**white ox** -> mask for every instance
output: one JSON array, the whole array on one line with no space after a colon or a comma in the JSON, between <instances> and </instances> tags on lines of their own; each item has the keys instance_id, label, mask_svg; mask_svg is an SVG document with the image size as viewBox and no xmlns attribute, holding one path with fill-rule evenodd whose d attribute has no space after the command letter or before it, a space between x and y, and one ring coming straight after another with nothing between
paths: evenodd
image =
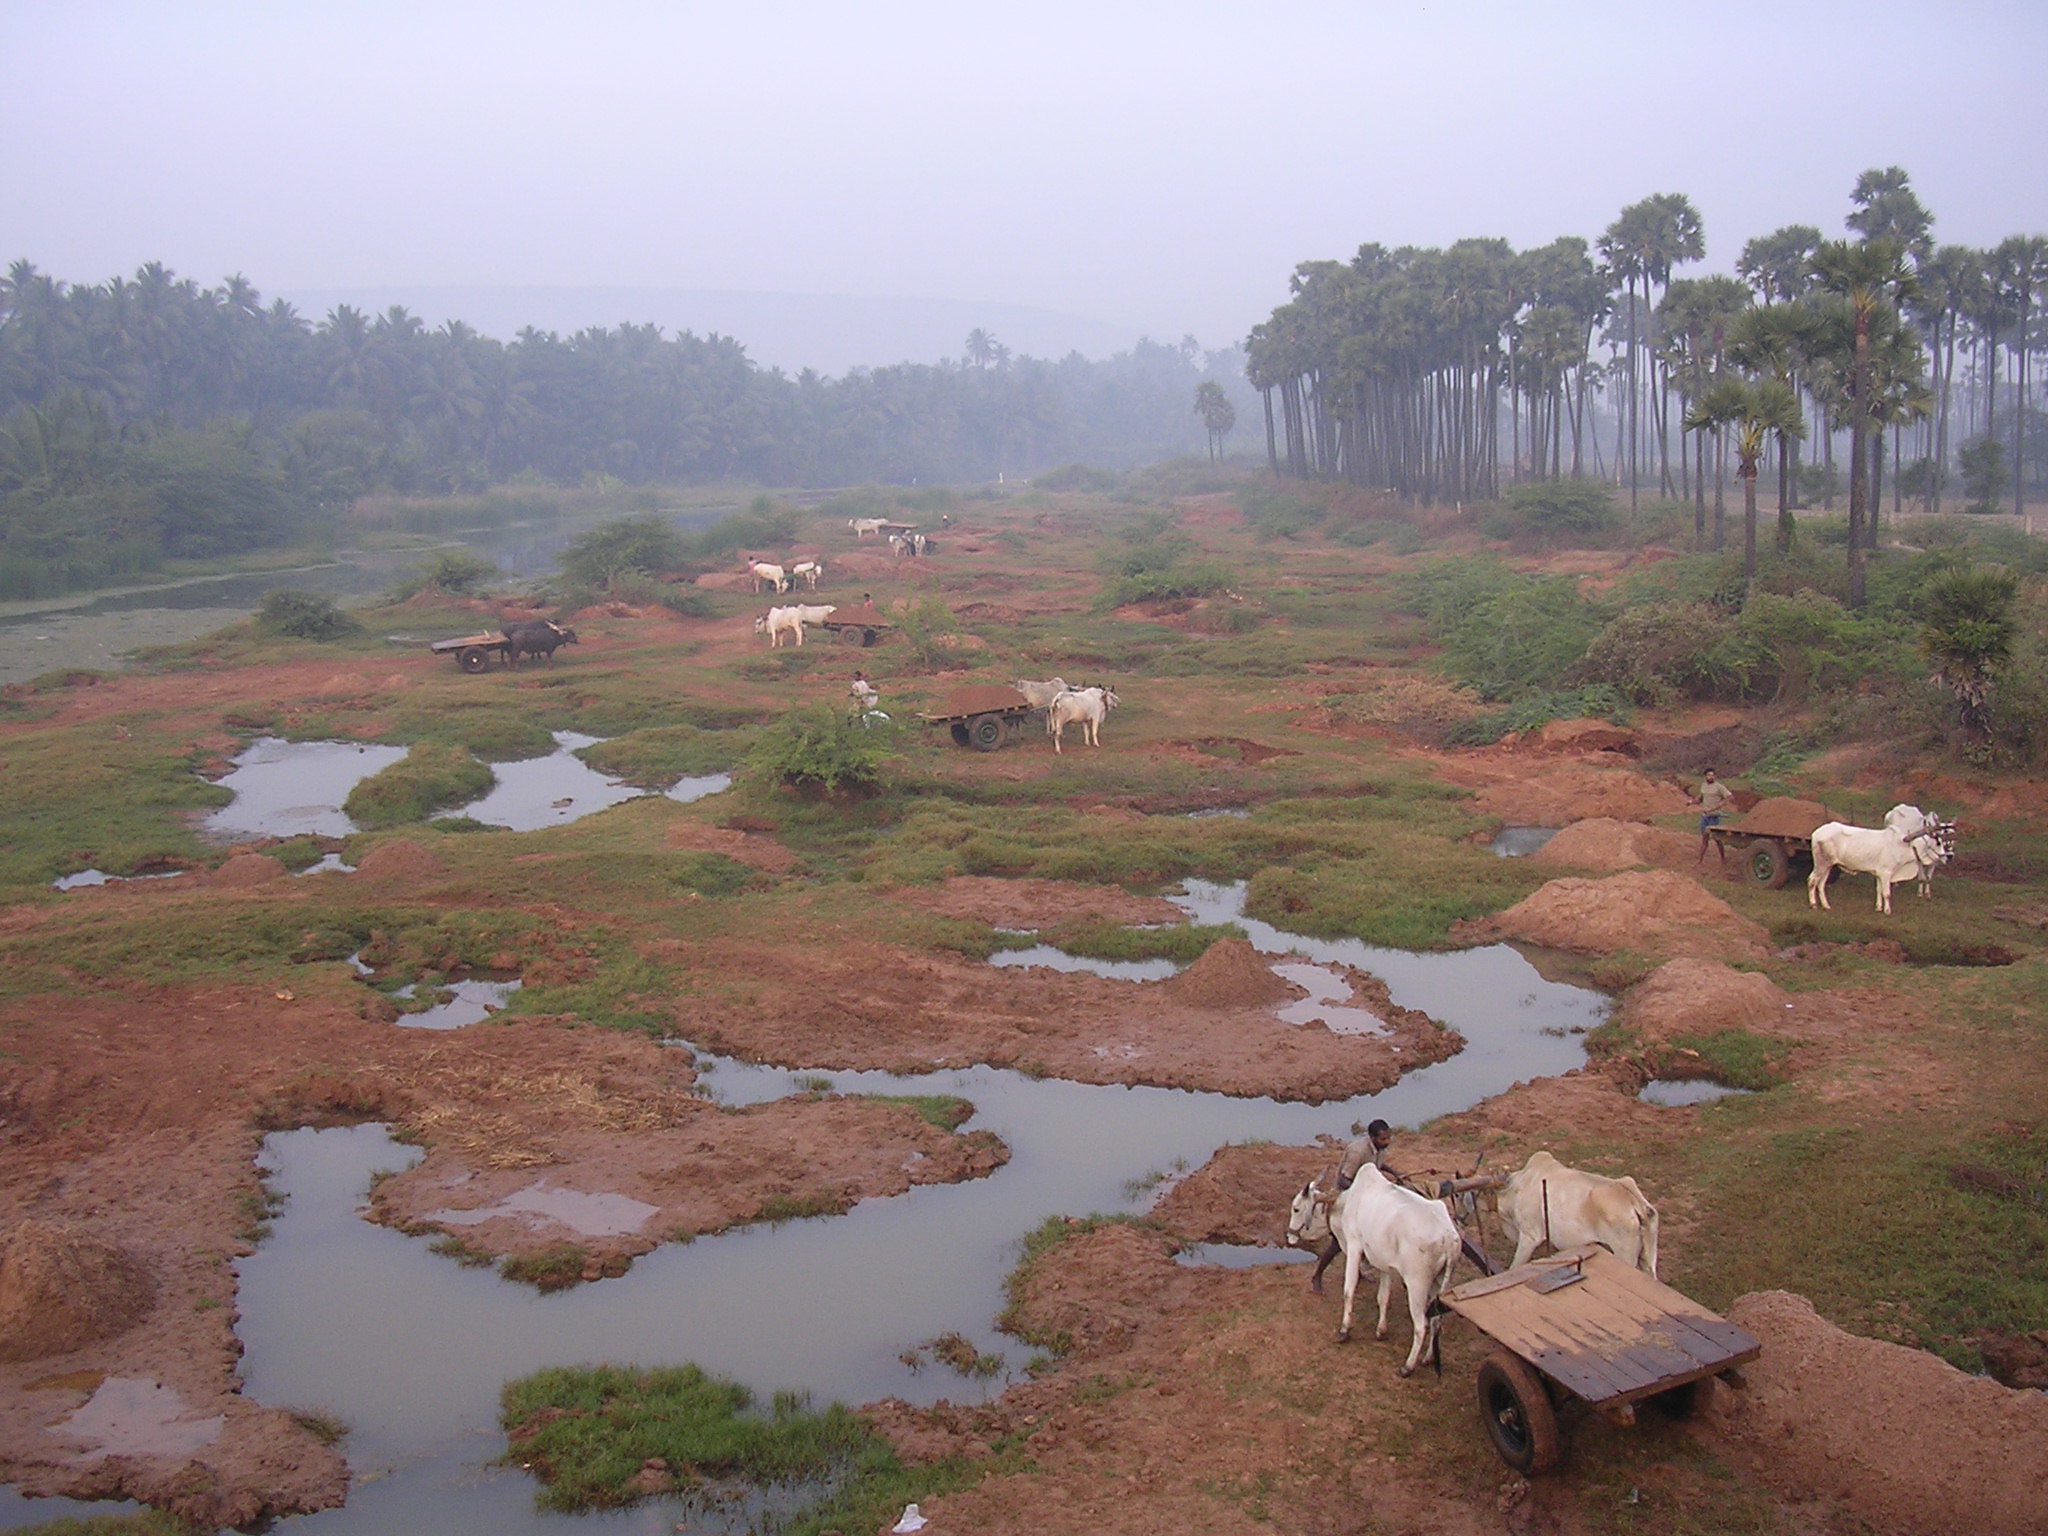
<instances>
[{"instance_id":1,"label":"white ox","mask_svg":"<svg viewBox=\"0 0 2048 1536\"><path fill-rule=\"evenodd\" d=\"M1048 709L1048 728L1054 740L1056 752L1061 752L1063 731L1067 725L1079 723L1082 727L1084 739L1089 746L1099 746L1099 728L1109 710L1119 706L1120 700L1114 692L1102 687L1091 687L1080 690L1069 690L1056 695Z\"/></svg>"},{"instance_id":2,"label":"white ox","mask_svg":"<svg viewBox=\"0 0 2048 1536\"><path fill-rule=\"evenodd\" d=\"M1046 681L1016 680L1013 685L1034 709L1048 709L1056 697L1067 690L1068 686L1062 678L1056 677Z\"/></svg>"},{"instance_id":3,"label":"white ox","mask_svg":"<svg viewBox=\"0 0 2048 1536\"><path fill-rule=\"evenodd\" d=\"M1461 1239L1446 1206L1390 1181L1375 1166L1367 1163L1347 1190L1330 1195L1313 1179L1292 1201L1287 1236L1288 1245L1319 1244L1324 1234L1335 1234L1345 1258L1344 1303L1338 1341L1349 1341L1356 1290L1362 1266L1369 1265L1378 1272L1376 1339L1386 1339L1392 1278L1399 1275L1406 1294L1414 1332L1411 1350L1397 1374L1410 1376L1427 1351L1434 1351L1440 1319L1433 1312L1461 1252Z\"/></svg>"},{"instance_id":4,"label":"white ox","mask_svg":"<svg viewBox=\"0 0 2048 1536\"><path fill-rule=\"evenodd\" d=\"M1599 1242L1626 1263L1656 1277L1659 1216L1631 1177L1613 1178L1568 1167L1547 1152L1539 1151L1503 1185L1499 1200L1500 1219L1517 1244L1510 1268L1522 1266L1546 1240L1557 1250Z\"/></svg>"},{"instance_id":5,"label":"white ox","mask_svg":"<svg viewBox=\"0 0 2048 1536\"><path fill-rule=\"evenodd\" d=\"M835 610L832 605L789 605L773 607L755 621L755 633L769 633L772 648L779 648L784 634L793 635L796 646L804 645L806 624L822 624Z\"/></svg>"},{"instance_id":6,"label":"white ox","mask_svg":"<svg viewBox=\"0 0 2048 1536\"><path fill-rule=\"evenodd\" d=\"M787 592L790 579L779 565L760 562L750 562L748 568L754 591L759 592L764 582L771 584L777 593Z\"/></svg>"},{"instance_id":7,"label":"white ox","mask_svg":"<svg viewBox=\"0 0 2048 1536\"><path fill-rule=\"evenodd\" d=\"M1884 826L1910 841L1921 836L1932 838L1942 850L1942 863L1955 855L1957 823L1901 802L1890 809L1884 819ZM1931 898L1934 865L1922 863L1918 877L1918 892L1924 898Z\"/></svg>"},{"instance_id":8,"label":"white ox","mask_svg":"<svg viewBox=\"0 0 2048 1536\"><path fill-rule=\"evenodd\" d=\"M1939 838L1924 833L1910 838L1891 828L1867 829L1829 821L1812 833L1813 869L1808 879L1809 905L1831 910L1825 887L1837 868L1872 875L1876 881L1876 910L1883 915L1891 912L1890 892L1894 884L1931 877L1932 869L1951 855Z\"/></svg>"},{"instance_id":9,"label":"white ox","mask_svg":"<svg viewBox=\"0 0 2048 1536\"><path fill-rule=\"evenodd\" d=\"M809 590L815 591L823 574L823 561L807 560L795 564L789 568L789 574L792 584L798 580L802 580Z\"/></svg>"},{"instance_id":10,"label":"white ox","mask_svg":"<svg viewBox=\"0 0 2048 1536\"><path fill-rule=\"evenodd\" d=\"M888 522L884 518L855 518L849 520L849 526L854 532L858 541L873 535L879 535Z\"/></svg>"}]
</instances>

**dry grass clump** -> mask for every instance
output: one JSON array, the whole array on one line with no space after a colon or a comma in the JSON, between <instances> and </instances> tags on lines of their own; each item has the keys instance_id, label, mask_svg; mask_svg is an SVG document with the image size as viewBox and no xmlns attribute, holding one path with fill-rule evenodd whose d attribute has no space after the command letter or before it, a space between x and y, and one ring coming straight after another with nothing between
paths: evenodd
<instances>
[{"instance_id":1,"label":"dry grass clump","mask_svg":"<svg viewBox=\"0 0 2048 1536\"><path fill-rule=\"evenodd\" d=\"M1333 723L1397 726L1428 725L1447 727L1478 716L1485 707L1475 692L1467 686L1425 673L1386 670L1376 671L1358 691L1329 696L1320 707Z\"/></svg>"}]
</instances>

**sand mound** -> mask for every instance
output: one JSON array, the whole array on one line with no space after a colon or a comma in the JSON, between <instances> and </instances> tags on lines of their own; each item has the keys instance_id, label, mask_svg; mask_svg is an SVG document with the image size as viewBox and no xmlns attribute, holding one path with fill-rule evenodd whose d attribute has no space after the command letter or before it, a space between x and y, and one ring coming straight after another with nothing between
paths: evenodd
<instances>
[{"instance_id":1,"label":"sand mound","mask_svg":"<svg viewBox=\"0 0 2048 1536\"><path fill-rule=\"evenodd\" d=\"M1794 1495L1834 1499L1872 1527L1901 1536L1943 1536L1961 1529L1979 1536L2015 1536L2039 1532L2048 1503L2048 1399L1966 1375L1930 1353L1846 1333L1820 1317L1804 1297L1777 1291L1746 1294L1729 1307L1728 1317L1763 1342L1763 1355L1744 1369L1747 1389L1717 1395L1717 1421L1753 1452L1756 1472Z\"/></svg>"},{"instance_id":2,"label":"sand mound","mask_svg":"<svg viewBox=\"0 0 2048 1536\"><path fill-rule=\"evenodd\" d=\"M1529 857L1532 863L1614 873L1643 866L1664 867L1691 863L1697 855L1697 843L1678 833L1640 823L1596 816L1569 824Z\"/></svg>"},{"instance_id":3,"label":"sand mound","mask_svg":"<svg viewBox=\"0 0 2048 1536\"><path fill-rule=\"evenodd\" d=\"M148 1312L154 1301L154 1285L147 1271L125 1252L69 1225L30 1219L17 1224L0 1249L0 1360L25 1360L66 1353L126 1330Z\"/></svg>"},{"instance_id":4,"label":"sand mound","mask_svg":"<svg viewBox=\"0 0 2048 1536\"><path fill-rule=\"evenodd\" d=\"M1285 1003L1302 993L1280 977L1246 940L1227 938L1216 942L1186 970L1161 984L1168 995L1187 1006L1219 1009Z\"/></svg>"},{"instance_id":5,"label":"sand mound","mask_svg":"<svg viewBox=\"0 0 2048 1536\"><path fill-rule=\"evenodd\" d=\"M1636 732L1603 720L1580 718L1568 720L1554 720L1544 725L1533 738L1534 744L1545 750L1582 752L1591 751L1617 751L1632 756L1640 750Z\"/></svg>"},{"instance_id":6,"label":"sand mound","mask_svg":"<svg viewBox=\"0 0 2048 1536\"><path fill-rule=\"evenodd\" d=\"M239 888L260 885L286 876L288 872L283 863L270 855L251 853L238 853L231 856L210 874L209 883L214 885Z\"/></svg>"},{"instance_id":7,"label":"sand mound","mask_svg":"<svg viewBox=\"0 0 2048 1536\"><path fill-rule=\"evenodd\" d=\"M1737 1028L1772 1032L1782 1027L1788 1000L1770 979L1760 974L1739 972L1716 960L1679 957L1659 967L1628 993L1621 1020L1648 1041L1660 1041L1680 1033L1706 1033Z\"/></svg>"},{"instance_id":8,"label":"sand mound","mask_svg":"<svg viewBox=\"0 0 2048 1536\"><path fill-rule=\"evenodd\" d=\"M371 880L402 880L431 878L445 873L445 866L439 856L423 844L413 839L399 838L379 843L360 858L357 865L358 875Z\"/></svg>"},{"instance_id":9,"label":"sand mound","mask_svg":"<svg viewBox=\"0 0 2048 1536\"><path fill-rule=\"evenodd\" d=\"M1458 925L1454 936L1483 939L1503 937L1576 952L1602 954L1628 949L1656 953L1763 959L1770 953L1767 932L1686 877L1664 871L1619 874L1603 879L1564 878L1552 881L1502 914Z\"/></svg>"},{"instance_id":10,"label":"sand mound","mask_svg":"<svg viewBox=\"0 0 2048 1536\"><path fill-rule=\"evenodd\" d=\"M937 886L904 888L901 898L933 911L1004 927L1050 930L1074 922L1108 922L1128 925L1185 921L1186 913L1163 898L1133 896L1120 887L1044 879L953 875Z\"/></svg>"}]
</instances>

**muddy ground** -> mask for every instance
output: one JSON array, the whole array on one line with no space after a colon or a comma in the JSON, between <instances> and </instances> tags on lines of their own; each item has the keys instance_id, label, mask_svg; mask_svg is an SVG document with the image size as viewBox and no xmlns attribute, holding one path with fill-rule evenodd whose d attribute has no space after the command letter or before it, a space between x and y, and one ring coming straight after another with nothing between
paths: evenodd
<instances>
[{"instance_id":1,"label":"muddy ground","mask_svg":"<svg viewBox=\"0 0 2048 1536\"><path fill-rule=\"evenodd\" d=\"M1228 938L1173 980L1146 984L987 964L956 946L961 931L1180 921L1154 888L980 875L852 882L798 809L744 817L655 801L561 830L499 867L457 837L403 836L364 848L354 875L295 880L255 846L213 872L57 894L24 885L0 909L0 942L34 974L0 994L0 1475L32 1493L133 1497L219 1525L331 1506L347 1496L346 1462L303 1423L238 1395L232 1259L260 1239L263 1196L251 1161L267 1129L374 1118L427 1154L377 1190L371 1216L492 1260L574 1250L560 1282L602 1284L659 1242L993 1173L1008 1152L987 1133L935 1124L912 1107L817 1092L738 1112L701 1097L689 1051L536 1007L446 1035L395 1027L389 1005L337 958L162 964L136 934L332 922L335 889L382 922L508 910L528 922L518 948L441 967L501 967L536 988L601 983L608 965L685 981L617 1004L700 1046L790 1067L920 1070L982 1062L1078 1080L1329 1101L1382 1087L1461 1043L1360 972L1346 978L1387 1032L1362 1038L1273 1017L1298 991ZM1091 781L1066 808L1125 827L1264 796L1391 765L1467 793L1477 819L1561 827L1526 895L1466 921L1460 942L1513 939L1610 967L1618 1036L1585 1071L1532 1083L1398 1137L1394 1166L1412 1173L1511 1167L1536 1148L1641 1177L1662 1208L1664 1273L1730 1307L1768 1346L1749 1383L1688 1425L1579 1423L1569 1472L1531 1484L1506 1473L1479 1440L1470 1398L1480 1339L1450 1326L1443 1375L1395 1380L1395 1343L1334 1346L1336 1299L1310 1297L1299 1269L1177 1264L1179 1242L1276 1243L1288 1193L1335 1154L1323 1145L1227 1148L1164 1193L1147 1224L1080 1225L1021 1281L1017 1325L1065 1352L987 1408L870 1408L908 1459L1004 1457L975 1487L923 1503L933 1531L1611 1532L2037 1531L2048 1527L2048 1406L1876 1334L1883 1297L1836 1296L1832 1318L1730 1268L1728 1175L1701 1148L1769 1132L1715 1108L1659 1109L1634 1096L1649 1074L1712 1075L1700 1037L1739 1032L1798 1097L1799 1133L1925 1124L1931 1137L2033 1132L2039 1068L2011 1043L2038 1015L2006 994L1930 1010L1995 982L1827 941L1788 947L1730 868L1694 859L1683 786L1595 736L1436 752L1391 725L1331 722L1331 691L1376 687L1380 664L1352 661L1286 680L1176 680L1107 725L1098 763L1168 764L1171 789ZM417 699L461 699L442 660L225 647L184 666L39 695L0 727L0 754L26 751L38 731L82 743L146 737L216 768L252 727L377 734ZM579 618L585 643L550 667L506 678L499 697L540 701L583 678L659 677L662 689L769 709L844 692L844 660L765 672L743 613L698 620L620 606ZM1082 557L1044 577L973 527L959 536L979 567L872 573L904 594L999 592L989 622L1081 625L1094 584ZM2045 810L2039 790L1846 755L1828 769L1878 795L1902 784L1965 814L2025 818ZM695 894L628 886L634 857L717 854L750 871L751 920L719 924ZM964 797L1041 784L1061 768L1040 745L942 762ZM890 697L977 675L945 663L890 676L882 653L864 658ZM1182 520L1209 539L1240 538L1229 507L1191 501ZM1065 641L1038 633L1011 668L1049 674ZM1201 643L1187 613L1120 615ZM2043 898L2021 885L1998 908L2022 928ZM1655 722L1668 738L1721 728L1706 715ZM1366 550L1350 574L1368 581L1403 562Z\"/></svg>"}]
</instances>

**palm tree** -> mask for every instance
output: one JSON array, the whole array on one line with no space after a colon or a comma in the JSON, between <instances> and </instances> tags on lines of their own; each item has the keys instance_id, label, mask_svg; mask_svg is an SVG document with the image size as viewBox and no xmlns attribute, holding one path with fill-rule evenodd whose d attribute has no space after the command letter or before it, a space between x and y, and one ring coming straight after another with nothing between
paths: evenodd
<instances>
[{"instance_id":1,"label":"palm tree","mask_svg":"<svg viewBox=\"0 0 2048 1536\"><path fill-rule=\"evenodd\" d=\"M1870 169L1860 175L1850 196L1857 209L1844 220L1847 227L1868 239L1884 239L1895 242L1918 263L1932 252L1930 233L1933 218L1910 188L1908 174L1895 165L1884 170Z\"/></svg>"},{"instance_id":2,"label":"palm tree","mask_svg":"<svg viewBox=\"0 0 2048 1536\"><path fill-rule=\"evenodd\" d=\"M1934 668L1930 680L1957 695L1966 727L1981 734L1988 724L1988 701L1999 670L2010 659L2015 635L2014 609L2019 591L2016 574L2000 567L1969 567L1942 572L1929 581L1915 600L1922 623L1918 647Z\"/></svg>"},{"instance_id":3,"label":"palm tree","mask_svg":"<svg viewBox=\"0 0 2048 1536\"><path fill-rule=\"evenodd\" d=\"M1812 258L1813 270L1823 288L1845 299L1853 329L1853 359L1846 392L1851 417L1852 449L1850 484L1849 606L1860 610L1865 599L1864 522L1869 516L1867 438L1871 420L1869 404L1872 393L1871 338L1880 313L1918 297L1919 285L1900 245L1886 238L1861 242L1825 241Z\"/></svg>"},{"instance_id":4,"label":"palm tree","mask_svg":"<svg viewBox=\"0 0 2048 1536\"><path fill-rule=\"evenodd\" d=\"M1202 418L1208 440L1209 456L1212 462L1220 462L1223 456L1223 442L1236 423L1235 409L1220 384L1212 380L1205 380L1198 384L1195 393L1194 412Z\"/></svg>"},{"instance_id":5,"label":"palm tree","mask_svg":"<svg viewBox=\"0 0 2048 1536\"><path fill-rule=\"evenodd\" d=\"M1812 283L1810 257L1821 242L1821 232L1814 226L1788 225L1766 236L1755 237L1746 243L1736 265L1738 274L1753 287L1765 304L1791 302L1805 295Z\"/></svg>"},{"instance_id":6,"label":"palm tree","mask_svg":"<svg viewBox=\"0 0 2048 1536\"><path fill-rule=\"evenodd\" d=\"M1684 419L1688 431L1732 429L1738 476L1744 486L1744 580L1754 581L1757 567L1757 510L1756 481L1767 440L1775 433L1781 440L1804 436L1803 412L1791 387L1777 380L1748 381L1723 377L1702 394ZM1781 509L1781 549L1790 545L1783 528L1787 511Z\"/></svg>"},{"instance_id":7,"label":"palm tree","mask_svg":"<svg viewBox=\"0 0 2048 1536\"><path fill-rule=\"evenodd\" d=\"M978 370L987 368L995 359L997 343L992 334L983 328L975 327L968 335L965 342L965 356L969 364Z\"/></svg>"},{"instance_id":8,"label":"palm tree","mask_svg":"<svg viewBox=\"0 0 2048 1536\"><path fill-rule=\"evenodd\" d=\"M1994 253L2002 295L2016 319L2013 335L2016 358L2016 394L2013 456L2014 513L2025 521L2024 450L2028 394L2031 308L2034 292L2048 285L2048 236L2013 236L2002 242Z\"/></svg>"}]
</instances>

